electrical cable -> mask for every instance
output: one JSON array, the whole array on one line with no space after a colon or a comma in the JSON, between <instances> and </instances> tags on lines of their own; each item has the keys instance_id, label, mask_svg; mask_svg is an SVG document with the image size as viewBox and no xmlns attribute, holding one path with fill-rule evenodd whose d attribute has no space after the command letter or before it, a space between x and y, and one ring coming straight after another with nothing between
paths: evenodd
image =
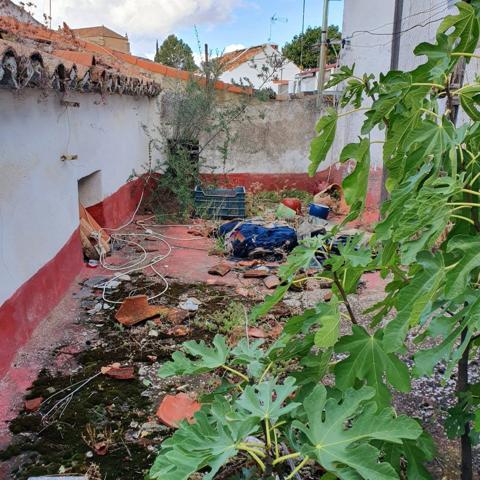
<instances>
[{"instance_id":1,"label":"electrical cable","mask_svg":"<svg viewBox=\"0 0 480 480\"><path fill-rule=\"evenodd\" d=\"M115 228L101 227L98 231L94 232L100 249L99 257L101 266L107 270L119 272L111 278L96 288L102 288L102 298L104 302L112 304L122 304L124 301L114 301L106 297L106 290L117 280L126 275L149 268L159 277L164 284L164 287L162 291L148 298L149 302L165 294L169 288L169 281L154 267L160 262L166 259L172 252L172 246L166 239L181 241L202 240L198 237L180 238L166 235L158 232L154 232L150 227L186 227L191 228L190 225L175 225L145 224L145 222L155 216L151 216L144 220L140 220L135 223L144 230L142 233L136 233L130 232L122 233L122 231L134 222L144 198L146 188L153 174L152 169L152 163L151 148L153 140L149 141L149 164L147 174L138 203L131 218L123 225ZM127 262L122 265L111 265L106 262L106 253L100 242L103 232L109 233L110 239L114 242L122 243L133 246L143 251L140 257ZM167 247L167 251L165 254L157 255L150 259L148 263L144 263L148 256L145 248L139 243L132 240L131 237L141 237L147 236L155 238Z\"/></svg>"},{"instance_id":2,"label":"electrical cable","mask_svg":"<svg viewBox=\"0 0 480 480\"><path fill-rule=\"evenodd\" d=\"M419 27L423 27L422 28L439 21L443 19L444 17L443 16L436 18L423 24L418 24L401 31L395 33L401 35L403 35L402 34L412 30ZM384 47L390 44L392 40L388 40L387 42L379 44L362 45L356 44L350 44L351 47L360 48L365 48ZM375 34L378 35L386 35L390 36L394 34Z\"/></svg>"},{"instance_id":3,"label":"electrical cable","mask_svg":"<svg viewBox=\"0 0 480 480\"><path fill-rule=\"evenodd\" d=\"M419 26L425 26L429 24L424 25L420 24L415 25L403 31L387 33L378 33L375 31L394 24L391 22L382 25L371 30L357 30L353 32L348 36L344 39L350 39L360 34L368 34L376 36L391 36L403 33L408 31ZM430 9L419 12L402 18L402 22L410 18L426 13L430 13L439 11L443 9L445 12L448 8L448 2L444 4L434 7Z\"/></svg>"}]
</instances>

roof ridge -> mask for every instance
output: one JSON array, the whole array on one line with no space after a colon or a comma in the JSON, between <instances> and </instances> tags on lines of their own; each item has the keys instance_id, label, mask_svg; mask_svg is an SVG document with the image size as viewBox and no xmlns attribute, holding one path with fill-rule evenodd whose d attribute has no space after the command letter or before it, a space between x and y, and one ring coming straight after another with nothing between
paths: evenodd
<instances>
[{"instance_id":1,"label":"roof ridge","mask_svg":"<svg viewBox=\"0 0 480 480\"><path fill-rule=\"evenodd\" d=\"M159 89L159 85L151 79L157 78L153 75L159 75L187 82L192 73L170 67L126 53L115 51L106 47L76 37L71 29L64 23L64 28L57 31L49 29L42 25L37 26L21 22L11 17L0 16L0 30L10 33L14 38L10 43L16 46L17 51L37 49L41 56L45 54L58 59L57 66L66 60L75 64L75 60L81 67L101 70L103 66L107 67L109 75L115 72L123 76L128 77L147 85L152 85ZM214 86L218 90L224 90L231 93L246 94L252 94L252 89L217 81ZM91 65L90 55L95 55L96 65ZM199 82L206 82L205 78L197 76ZM35 41L35 46L28 45ZM25 38L31 41L25 43Z\"/></svg>"}]
</instances>

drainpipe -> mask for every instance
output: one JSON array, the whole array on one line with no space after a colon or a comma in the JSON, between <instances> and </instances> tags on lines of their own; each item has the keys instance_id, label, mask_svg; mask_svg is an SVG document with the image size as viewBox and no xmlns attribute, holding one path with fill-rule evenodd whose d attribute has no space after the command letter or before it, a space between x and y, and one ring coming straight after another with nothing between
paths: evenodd
<instances>
[{"instance_id":1,"label":"drainpipe","mask_svg":"<svg viewBox=\"0 0 480 480\"><path fill-rule=\"evenodd\" d=\"M399 59L401 36L403 10L404 0L395 0L395 4L393 24L393 28L391 50L391 57L390 70L398 70L399 64ZM381 193L381 203L388 199L389 195L386 189L385 185L387 178L387 171L384 164L383 167Z\"/></svg>"}]
</instances>

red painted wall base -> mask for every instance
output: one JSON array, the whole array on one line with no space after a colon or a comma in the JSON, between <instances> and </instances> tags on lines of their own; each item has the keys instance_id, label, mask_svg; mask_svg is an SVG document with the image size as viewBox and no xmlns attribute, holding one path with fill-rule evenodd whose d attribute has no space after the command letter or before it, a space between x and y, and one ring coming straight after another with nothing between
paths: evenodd
<instances>
[{"instance_id":1,"label":"red painted wall base","mask_svg":"<svg viewBox=\"0 0 480 480\"><path fill-rule=\"evenodd\" d=\"M58 254L17 290L13 296L0 306L0 379L5 374L16 352L29 338L33 330L50 311L56 306L79 271L82 265L82 255L78 230L76 230ZM256 188L260 190L303 189L315 194L328 183L340 183L343 175L341 170L332 169L318 173L315 177L311 178L306 174L250 174L246 173L222 175L204 175L204 181L229 186L243 185L249 190ZM102 202L87 208L101 226L112 228L118 227L130 219L138 204L145 184L142 178L126 184ZM369 193L367 199L367 209L362 219L363 223L372 223L378 219L378 207L380 198L381 170L371 171ZM144 194L148 195L148 187Z\"/></svg>"},{"instance_id":2,"label":"red painted wall base","mask_svg":"<svg viewBox=\"0 0 480 480\"><path fill-rule=\"evenodd\" d=\"M33 331L59 302L83 265L83 258L79 234L79 230L76 230L55 257L46 264L26 282L6 301L0 307L0 379L5 375L17 350L28 341ZM114 228L119 226L130 218L138 204L144 185L143 180L139 179L122 186L119 190L99 204L93 206L88 209L101 226Z\"/></svg>"},{"instance_id":3,"label":"red painted wall base","mask_svg":"<svg viewBox=\"0 0 480 480\"><path fill-rule=\"evenodd\" d=\"M325 170L317 173L313 178L306 173L282 174L271 174L267 173L261 174L240 173L218 174L208 174L202 175L202 179L206 184L210 183L227 188L232 188L236 186L244 186L247 190L268 191L277 191L289 189L300 189L315 194L333 183L341 184L344 177L347 175L345 164L341 169L334 168ZM359 223L366 224L371 224L379 220L379 215L382 175L382 169L370 170L369 181L369 187L366 202L366 208L361 220Z\"/></svg>"},{"instance_id":4,"label":"red painted wall base","mask_svg":"<svg viewBox=\"0 0 480 480\"><path fill-rule=\"evenodd\" d=\"M327 181L330 183L337 183L339 177L341 181L341 173L334 168L330 173L327 171L317 173L314 177L310 177L305 173L280 174L260 173L262 174L239 173L230 173L225 175L219 174L208 174L202 175L202 179L207 183L218 184L226 187L243 186L248 190L255 189L259 191L276 191L290 189L297 189L307 191L313 193L317 193Z\"/></svg>"},{"instance_id":5,"label":"red painted wall base","mask_svg":"<svg viewBox=\"0 0 480 480\"><path fill-rule=\"evenodd\" d=\"M87 208L88 211L102 227L113 228L120 226L128 220L136 209L140 200L145 183L141 177L125 184L113 194L106 198L101 202ZM144 193L147 195L148 191Z\"/></svg>"},{"instance_id":6,"label":"red painted wall base","mask_svg":"<svg viewBox=\"0 0 480 480\"><path fill-rule=\"evenodd\" d=\"M5 374L18 348L26 343L34 329L41 321L58 303L82 266L82 254L79 233L76 229L67 242L54 258L46 264L25 283L5 302L0 307L0 379Z\"/></svg>"}]
</instances>

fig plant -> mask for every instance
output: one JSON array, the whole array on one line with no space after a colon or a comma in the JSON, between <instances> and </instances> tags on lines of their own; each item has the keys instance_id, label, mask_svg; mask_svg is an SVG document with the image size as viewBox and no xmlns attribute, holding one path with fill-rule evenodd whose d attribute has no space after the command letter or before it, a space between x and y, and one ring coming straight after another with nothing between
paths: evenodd
<instances>
[{"instance_id":1,"label":"fig plant","mask_svg":"<svg viewBox=\"0 0 480 480\"><path fill-rule=\"evenodd\" d=\"M288 320L280 337L268 347L260 341L243 340L232 349L221 336L214 337L213 346L189 341L159 370L162 376L224 372L224 382L203 403L192 424L185 422L162 446L149 474L150 479L186 480L196 471L205 479L214 478L219 470L232 468L237 478L293 479L302 478L387 480L400 478L421 479L431 478L424 464L435 455L432 440L415 419L397 414L391 404L394 391L409 392L412 378L432 374L438 363L445 364L445 378L453 374L457 379L457 404L450 410L445 427L449 436L461 438L462 456L461 479L473 479L472 448L480 433L480 384L469 384L469 363L480 347L480 197L480 83L460 84L462 67L475 57L480 33L480 0L458 2L458 13L446 17L440 25L434 43L421 43L413 53L427 60L410 72L392 71L385 74L356 76L354 67L342 67L327 86L343 85L339 111L331 108L320 120L311 147L310 175L314 174L334 144L338 119L347 115L364 115L358 141L344 146L339 162L356 162L353 170L342 182L350 212L343 222L325 236L307 240L293 251L280 270L281 286L250 313L252 322L266 314L315 261L323 265L316 277L332 281L333 299ZM385 185L390 197L382 204L381 217L367 246L356 236L343 243L336 240L345 224L360 217L365 209L370 167L371 133L374 128L384 129L383 160L386 171ZM350 302L349 295L355 293L364 272L378 270L388 281L385 298L368 310L372 320L367 326ZM415 348L413 370L402 359L408 348ZM351 323L351 333L343 336L340 332L341 319Z\"/></svg>"}]
</instances>

